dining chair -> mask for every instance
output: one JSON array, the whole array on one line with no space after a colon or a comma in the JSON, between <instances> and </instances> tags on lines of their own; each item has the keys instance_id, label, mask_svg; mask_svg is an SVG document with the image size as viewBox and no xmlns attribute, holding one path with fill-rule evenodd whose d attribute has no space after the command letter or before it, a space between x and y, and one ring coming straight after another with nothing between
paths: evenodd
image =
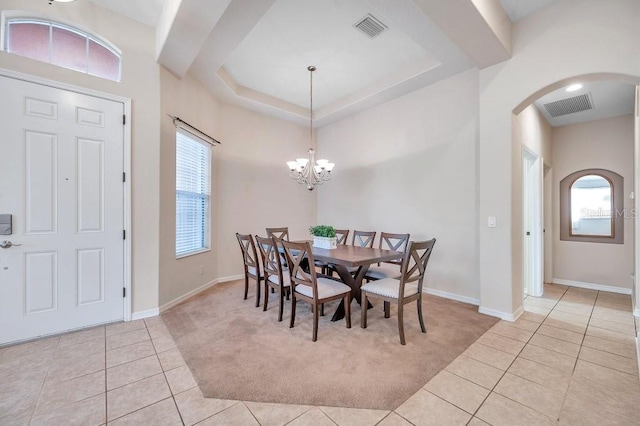
<instances>
[{"instance_id":1,"label":"dining chair","mask_svg":"<svg viewBox=\"0 0 640 426\"><path fill-rule=\"evenodd\" d=\"M272 288L278 293L279 299L279 306L278 321L282 322L284 301L285 296L289 299L290 287L290 277L287 271L284 273L277 241L274 236L264 238L256 235L255 239L261 254L263 267L264 279L264 296L263 311L266 311L268 307L268 288Z\"/></svg>"},{"instance_id":2,"label":"dining chair","mask_svg":"<svg viewBox=\"0 0 640 426\"><path fill-rule=\"evenodd\" d=\"M376 234L376 231L362 231L354 230L352 241L352 245L355 246L365 247L372 248Z\"/></svg>"},{"instance_id":3,"label":"dining chair","mask_svg":"<svg viewBox=\"0 0 640 426\"><path fill-rule=\"evenodd\" d=\"M397 278L400 274L400 268L402 264L402 259L398 259L382 262L386 265L377 264L377 266L371 266L365 275L365 279L369 281L387 278ZM382 232L380 235L379 248L394 251L405 252L411 234L399 234Z\"/></svg>"},{"instance_id":4,"label":"dining chair","mask_svg":"<svg viewBox=\"0 0 640 426\"><path fill-rule=\"evenodd\" d=\"M260 303L260 281L264 279L264 277L260 272L260 266L254 242L252 236L249 234L243 234L235 233L242 252L244 267L244 276L245 280L244 293L244 300L246 300L248 295L249 281L251 279L256 281L256 307L258 307Z\"/></svg>"},{"instance_id":5,"label":"dining chair","mask_svg":"<svg viewBox=\"0 0 640 426\"><path fill-rule=\"evenodd\" d=\"M401 344L406 345L405 340L403 318L404 305L411 302L416 301L419 322L422 332L426 334L422 310L422 288L427 265L436 241L435 237L431 240L418 242L414 241L409 242L401 268L401 274L399 279L391 278L386 278L369 282L361 286L362 306L367 306L368 298L380 298L386 302L398 304L398 326ZM367 328L367 309L363 309L361 317L361 328Z\"/></svg>"},{"instance_id":6,"label":"dining chair","mask_svg":"<svg viewBox=\"0 0 640 426\"><path fill-rule=\"evenodd\" d=\"M289 239L289 232L288 227L267 227L266 229L267 237L269 237L273 236L278 240L284 240L288 241Z\"/></svg>"},{"instance_id":7,"label":"dining chair","mask_svg":"<svg viewBox=\"0 0 640 426\"><path fill-rule=\"evenodd\" d=\"M313 265L313 253L309 242L294 242L282 241L289 269L291 288L291 310L290 328L294 328L297 299L311 304L313 312L313 342L317 341L318 328L320 305L338 299L344 299L346 327L351 329L351 313L350 308L351 288L342 282L327 278L318 278L315 268L311 267L306 271L304 267L306 258L309 265Z\"/></svg>"}]
</instances>

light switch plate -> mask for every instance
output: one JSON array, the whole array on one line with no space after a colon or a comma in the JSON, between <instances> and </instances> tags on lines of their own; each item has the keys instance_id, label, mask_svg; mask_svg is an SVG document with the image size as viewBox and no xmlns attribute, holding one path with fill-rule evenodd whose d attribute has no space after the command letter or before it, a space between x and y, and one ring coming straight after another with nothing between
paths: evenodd
<instances>
[{"instance_id":1,"label":"light switch plate","mask_svg":"<svg viewBox=\"0 0 640 426\"><path fill-rule=\"evenodd\" d=\"M496 217L492 216L491 216L489 217L488 218L488 227L491 228L496 228L497 226L497 222Z\"/></svg>"}]
</instances>

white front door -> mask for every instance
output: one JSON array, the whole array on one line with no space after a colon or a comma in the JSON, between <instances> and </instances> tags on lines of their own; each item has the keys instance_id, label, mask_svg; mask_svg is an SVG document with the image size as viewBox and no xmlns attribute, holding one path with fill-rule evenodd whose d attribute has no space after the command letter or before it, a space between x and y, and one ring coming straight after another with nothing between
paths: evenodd
<instances>
[{"instance_id":1,"label":"white front door","mask_svg":"<svg viewBox=\"0 0 640 426\"><path fill-rule=\"evenodd\" d=\"M45 335L123 319L124 251L123 233L124 219L123 149L124 145L123 103L0 76L0 214L12 214L12 234L0 236L0 270L0 344L23 340Z\"/></svg>"}]
</instances>

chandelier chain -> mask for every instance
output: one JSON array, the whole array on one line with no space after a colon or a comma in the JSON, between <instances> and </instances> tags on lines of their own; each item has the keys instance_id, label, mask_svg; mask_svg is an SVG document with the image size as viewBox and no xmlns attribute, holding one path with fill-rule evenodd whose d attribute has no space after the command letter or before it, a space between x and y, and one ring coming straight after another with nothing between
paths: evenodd
<instances>
[{"instance_id":1,"label":"chandelier chain","mask_svg":"<svg viewBox=\"0 0 640 426\"><path fill-rule=\"evenodd\" d=\"M310 138L310 147L314 146L313 145L313 73L314 69L310 69L310 114L310 134L309 132Z\"/></svg>"}]
</instances>

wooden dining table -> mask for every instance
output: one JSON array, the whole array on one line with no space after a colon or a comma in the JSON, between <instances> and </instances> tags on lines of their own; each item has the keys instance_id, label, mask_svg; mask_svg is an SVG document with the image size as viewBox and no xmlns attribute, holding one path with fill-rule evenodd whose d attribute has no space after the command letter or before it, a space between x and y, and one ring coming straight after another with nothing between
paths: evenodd
<instances>
[{"instance_id":1,"label":"wooden dining table","mask_svg":"<svg viewBox=\"0 0 640 426\"><path fill-rule=\"evenodd\" d=\"M355 299L361 305L360 288L366 273L371 265L376 263L393 260L402 259L404 255L403 252L374 248L370 248L347 245L339 245L334 249L325 249L312 246L312 252L314 260L318 260L333 265L341 280L351 288L351 300ZM337 321L345 317L344 305L344 301L342 301L330 321ZM352 274L347 267L353 267L357 268L355 274Z\"/></svg>"}]
</instances>

